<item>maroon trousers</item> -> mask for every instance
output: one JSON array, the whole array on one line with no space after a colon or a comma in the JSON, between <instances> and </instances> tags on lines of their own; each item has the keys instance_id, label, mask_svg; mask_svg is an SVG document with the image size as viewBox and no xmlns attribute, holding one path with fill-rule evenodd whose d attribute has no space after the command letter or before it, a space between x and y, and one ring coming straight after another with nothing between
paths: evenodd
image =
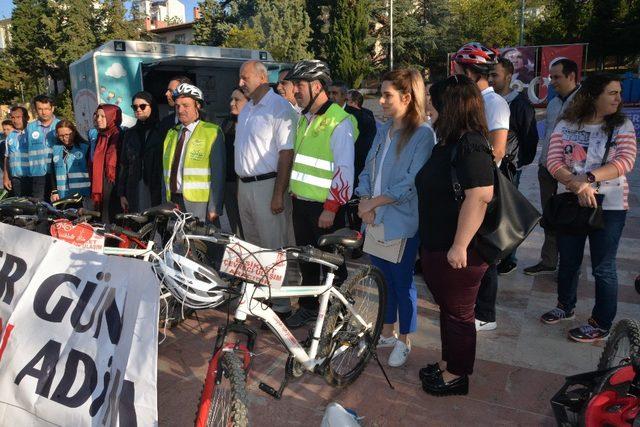
<instances>
[{"instance_id":1,"label":"maroon trousers","mask_svg":"<svg viewBox=\"0 0 640 427\"><path fill-rule=\"evenodd\" d=\"M442 347L442 360L447 362L447 370L451 373L459 376L472 374L475 359L476 343L475 316L474 308L479 287L488 265L473 251L468 252L467 267L462 269L453 269L447 261L447 252L429 252L422 249L421 254L422 269L426 283L440 309L440 327Z\"/></svg>"}]
</instances>

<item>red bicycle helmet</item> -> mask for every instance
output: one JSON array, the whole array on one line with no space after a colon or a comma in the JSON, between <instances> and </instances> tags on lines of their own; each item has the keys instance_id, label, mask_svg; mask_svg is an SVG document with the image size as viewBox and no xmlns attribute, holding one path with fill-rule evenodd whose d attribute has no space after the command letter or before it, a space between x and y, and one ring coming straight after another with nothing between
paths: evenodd
<instances>
[{"instance_id":1,"label":"red bicycle helmet","mask_svg":"<svg viewBox=\"0 0 640 427\"><path fill-rule=\"evenodd\" d=\"M463 45L454 55L452 60L460 64L469 66L479 72L485 73L489 72L496 63L499 55L498 51L487 47L477 42L471 42Z\"/></svg>"}]
</instances>

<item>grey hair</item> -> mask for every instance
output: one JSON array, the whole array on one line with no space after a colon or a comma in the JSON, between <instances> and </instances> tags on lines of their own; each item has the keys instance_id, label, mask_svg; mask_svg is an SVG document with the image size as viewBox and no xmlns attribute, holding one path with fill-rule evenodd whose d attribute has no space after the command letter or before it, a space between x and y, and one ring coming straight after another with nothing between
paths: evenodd
<instances>
[{"instance_id":1,"label":"grey hair","mask_svg":"<svg viewBox=\"0 0 640 427\"><path fill-rule=\"evenodd\" d=\"M261 61L255 60L249 60L243 64L243 66L252 65L253 65L254 69L255 72L259 75L264 76L268 81L268 71L266 67Z\"/></svg>"}]
</instances>

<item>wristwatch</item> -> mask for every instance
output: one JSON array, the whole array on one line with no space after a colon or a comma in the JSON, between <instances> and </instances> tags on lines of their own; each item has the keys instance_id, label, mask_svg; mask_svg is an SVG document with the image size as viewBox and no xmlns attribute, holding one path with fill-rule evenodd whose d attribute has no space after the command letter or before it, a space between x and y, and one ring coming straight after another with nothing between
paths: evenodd
<instances>
[{"instance_id":1,"label":"wristwatch","mask_svg":"<svg viewBox=\"0 0 640 427\"><path fill-rule=\"evenodd\" d=\"M587 182L591 184L596 182L596 178L594 174L590 172L586 172L586 174Z\"/></svg>"}]
</instances>

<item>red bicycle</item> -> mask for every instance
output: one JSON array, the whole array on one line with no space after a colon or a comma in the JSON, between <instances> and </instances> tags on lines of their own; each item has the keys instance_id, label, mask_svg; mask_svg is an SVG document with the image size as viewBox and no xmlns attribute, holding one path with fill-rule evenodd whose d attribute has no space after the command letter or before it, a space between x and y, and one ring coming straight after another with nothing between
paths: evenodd
<instances>
[{"instance_id":1,"label":"red bicycle","mask_svg":"<svg viewBox=\"0 0 640 427\"><path fill-rule=\"evenodd\" d=\"M562 427L576 426L597 427L640 426L640 322L624 318L616 324L606 344L599 362L597 371L590 372L568 377L565 384L551 400L552 406L557 423Z\"/></svg>"}]
</instances>

